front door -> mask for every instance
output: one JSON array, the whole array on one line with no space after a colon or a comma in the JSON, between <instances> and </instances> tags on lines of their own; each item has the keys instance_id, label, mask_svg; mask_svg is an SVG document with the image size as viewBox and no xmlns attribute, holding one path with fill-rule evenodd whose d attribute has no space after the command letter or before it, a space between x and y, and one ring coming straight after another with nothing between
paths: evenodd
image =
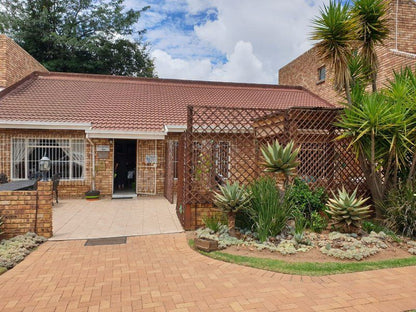
<instances>
[{"instance_id":1,"label":"front door","mask_svg":"<svg viewBox=\"0 0 416 312\"><path fill-rule=\"evenodd\" d=\"M125 196L134 195L136 194L136 149L137 140L115 140L114 168L114 172L113 195Z\"/></svg>"}]
</instances>

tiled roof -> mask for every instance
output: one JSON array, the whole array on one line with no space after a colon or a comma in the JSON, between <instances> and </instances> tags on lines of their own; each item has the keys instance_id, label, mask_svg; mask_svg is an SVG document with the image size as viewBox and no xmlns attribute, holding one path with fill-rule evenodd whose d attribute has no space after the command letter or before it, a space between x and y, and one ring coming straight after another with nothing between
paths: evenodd
<instances>
[{"instance_id":1,"label":"tiled roof","mask_svg":"<svg viewBox=\"0 0 416 312\"><path fill-rule=\"evenodd\" d=\"M93 75L57 73L35 73L24 80L0 93L0 120L13 121L91 123L94 130L139 131L162 131L165 125L186 125L187 105L204 105L209 106L232 107L274 108L281 109L293 107L312 107L333 108L334 106L306 90L299 87L289 87L285 86L208 82L159 79L133 78Z\"/></svg>"}]
</instances>

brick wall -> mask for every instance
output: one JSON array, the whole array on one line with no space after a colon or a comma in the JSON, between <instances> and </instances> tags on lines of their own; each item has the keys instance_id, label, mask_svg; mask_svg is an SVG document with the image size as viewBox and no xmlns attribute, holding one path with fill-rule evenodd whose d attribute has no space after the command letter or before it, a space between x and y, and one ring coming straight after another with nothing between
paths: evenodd
<instances>
[{"instance_id":1,"label":"brick wall","mask_svg":"<svg viewBox=\"0 0 416 312\"><path fill-rule=\"evenodd\" d=\"M38 182L38 186L37 190L31 191L4 191L0 192L0 215L3 216L3 225L1 230L4 232L1 236L3 238L8 238L27 233L28 232L34 232L40 235L48 238L52 236L53 231L52 226L52 182Z\"/></svg>"},{"instance_id":2,"label":"brick wall","mask_svg":"<svg viewBox=\"0 0 416 312\"><path fill-rule=\"evenodd\" d=\"M96 148L99 145L107 145L110 147L110 151L107 155L107 157L100 158L99 153L95 150L95 175L96 173L95 183L96 189L100 191L100 197L111 197L113 193L114 167L114 140L110 139L91 139Z\"/></svg>"},{"instance_id":3,"label":"brick wall","mask_svg":"<svg viewBox=\"0 0 416 312\"><path fill-rule=\"evenodd\" d=\"M323 82L318 82L318 69L324 65L319 59L316 53L316 49L312 48L279 70L279 84L284 85L299 85L306 88L330 102L336 104L342 101L342 97L333 89L333 73L327 65L327 79ZM393 51L396 44L395 28L396 22L395 18L396 14L396 1L391 1L389 11L390 28L391 30L390 38L385 42L384 46L377 46L377 52L379 59L379 70L377 84L379 88L383 87L388 80L392 76L393 70L399 70L403 67L408 66L415 68L416 61L416 57ZM416 2L411 0L399 0L398 21L398 37L397 35L398 50L408 53L416 53Z\"/></svg>"},{"instance_id":4,"label":"brick wall","mask_svg":"<svg viewBox=\"0 0 416 312\"><path fill-rule=\"evenodd\" d=\"M0 35L0 88L4 88L9 86L20 80L35 71L47 72L46 68L45 68L24 50L17 44L11 39L4 35Z\"/></svg>"}]
</instances>

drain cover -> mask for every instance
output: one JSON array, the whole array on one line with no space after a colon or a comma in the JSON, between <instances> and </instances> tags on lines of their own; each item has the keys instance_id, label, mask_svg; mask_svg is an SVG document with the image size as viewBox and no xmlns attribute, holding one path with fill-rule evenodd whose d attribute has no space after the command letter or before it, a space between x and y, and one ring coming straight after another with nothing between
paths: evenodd
<instances>
[{"instance_id":1,"label":"drain cover","mask_svg":"<svg viewBox=\"0 0 416 312\"><path fill-rule=\"evenodd\" d=\"M96 246L109 245L126 244L127 237L113 237L111 238L107 238L89 239L87 240L84 246Z\"/></svg>"}]
</instances>

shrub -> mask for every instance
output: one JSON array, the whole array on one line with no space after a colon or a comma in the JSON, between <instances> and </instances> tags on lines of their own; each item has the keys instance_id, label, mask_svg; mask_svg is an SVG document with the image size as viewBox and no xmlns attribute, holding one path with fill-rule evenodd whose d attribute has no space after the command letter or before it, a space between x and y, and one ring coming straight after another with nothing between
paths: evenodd
<instances>
[{"instance_id":1,"label":"shrub","mask_svg":"<svg viewBox=\"0 0 416 312\"><path fill-rule=\"evenodd\" d=\"M323 188L311 189L307 183L298 178L296 178L291 186L287 187L287 195L288 199L292 205L303 212L308 219L310 219L313 212L317 212L325 210L325 204L327 200L327 196L325 191Z\"/></svg>"},{"instance_id":2,"label":"shrub","mask_svg":"<svg viewBox=\"0 0 416 312\"><path fill-rule=\"evenodd\" d=\"M224 212L228 214L228 224L230 232L233 233L235 228L235 216L237 212L248 207L250 203L250 195L246 190L244 186L240 186L238 182L231 184L227 180L227 183L223 186L219 186L220 193L214 192L214 204Z\"/></svg>"},{"instance_id":3,"label":"shrub","mask_svg":"<svg viewBox=\"0 0 416 312\"><path fill-rule=\"evenodd\" d=\"M210 216L207 215L202 218L202 220L205 226L210 229L214 232L218 232L222 225L226 225L227 223L227 221L223 214L214 214Z\"/></svg>"},{"instance_id":4,"label":"shrub","mask_svg":"<svg viewBox=\"0 0 416 312\"><path fill-rule=\"evenodd\" d=\"M319 212L315 211L314 210L311 214L311 216L309 222L309 226L311 230L315 232L320 233L322 232L322 230L326 229L328 225L328 221L325 217L321 216Z\"/></svg>"},{"instance_id":5,"label":"shrub","mask_svg":"<svg viewBox=\"0 0 416 312\"><path fill-rule=\"evenodd\" d=\"M280 174L284 175L285 185L289 176L294 175L296 167L299 165L297 158L301 148L294 149L294 141L289 142L286 146L280 145L277 139L273 144L269 144L261 149L264 158L264 162L262 164L265 168L265 172L271 172Z\"/></svg>"},{"instance_id":6,"label":"shrub","mask_svg":"<svg viewBox=\"0 0 416 312\"><path fill-rule=\"evenodd\" d=\"M297 243L298 243L302 242L305 229L306 229L308 222L304 214L301 210L294 208L292 214L295 223L294 230L294 237Z\"/></svg>"},{"instance_id":7,"label":"shrub","mask_svg":"<svg viewBox=\"0 0 416 312\"><path fill-rule=\"evenodd\" d=\"M287 221L291 214L291 207L285 196L280 194L280 192L276 187L274 178L268 177L262 177L254 182L250 187L251 199L251 206L249 211L253 224L253 230L258 233L259 240L263 242L270 236L275 236L281 232L286 225Z\"/></svg>"},{"instance_id":8,"label":"shrub","mask_svg":"<svg viewBox=\"0 0 416 312\"><path fill-rule=\"evenodd\" d=\"M338 195L333 194L333 198L329 199L327 206L327 213L331 215L332 223L336 226L340 226L343 230L350 231L354 228L359 228L361 220L370 217L370 206L363 206L368 199L357 198L357 188L350 196L343 186L342 190L338 190Z\"/></svg>"},{"instance_id":9,"label":"shrub","mask_svg":"<svg viewBox=\"0 0 416 312\"><path fill-rule=\"evenodd\" d=\"M8 269L12 268L18 263L24 259L32 250L42 243L46 241L46 239L33 233L29 233L17 236L8 240L2 240L0 244L0 267L4 267Z\"/></svg>"},{"instance_id":10,"label":"shrub","mask_svg":"<svg viewBox=\"0 0 416 312\"><path fill-rule=\"evenodd\" d=\"M413 238L416 237L416 203L415 186L408 186L403 185L399 189L391 191L390 192L384 205L385 223L388 228L402 235Z\"/></svg>"}]
</instances>

